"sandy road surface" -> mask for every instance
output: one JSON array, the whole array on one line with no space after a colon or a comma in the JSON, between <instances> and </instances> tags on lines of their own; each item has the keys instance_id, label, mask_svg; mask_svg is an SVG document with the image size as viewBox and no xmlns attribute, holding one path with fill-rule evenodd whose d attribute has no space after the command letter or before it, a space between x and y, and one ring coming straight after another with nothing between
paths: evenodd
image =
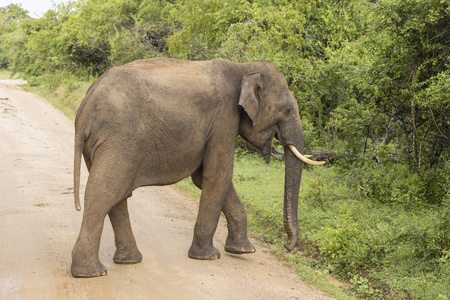
<instances>
[{"instance_id":1,"label":"sandy road surface","mask_svg":"<svg viewBox=\"0 0 450 300\"><path fill-rule=\"evenodd\" d=\"M222 251L222 259L214 261L200 261L189 259L187 255L197 211L197 203L179 194L171 187L142 188L137 190L129 202L132 222L138 244L144 258L142 263L134 265L115 265L112 259L115 250L111 226L107 218L100 250L100 258L108 269L108 276L89 279L75 279L70 276L71 251L79 230L82 213L74 210L72 186L73 142L73 123L43 100L14 86L15 81L0 81L0 299L329 299L322 293L314 290L293 272L274 259L261 244L255 242L258 253L244 256L230 255L222 250L226 236L226 225L222 219L216 234L215 245ZM86 182L87 172L83 169L82 182Z\"/></svg>"}]
</instances>

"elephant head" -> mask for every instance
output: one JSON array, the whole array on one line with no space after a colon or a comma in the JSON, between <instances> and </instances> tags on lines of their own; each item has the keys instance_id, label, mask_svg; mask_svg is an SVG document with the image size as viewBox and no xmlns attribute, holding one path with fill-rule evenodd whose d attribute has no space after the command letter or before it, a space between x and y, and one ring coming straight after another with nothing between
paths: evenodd
<instances>
[{"instance_id":1,"label":"elephant head","mask_svg":"<svg viewBox=\"0 0 450 300\"><path fill-rule=\"evenodd\" d=\"M244 76L241 85L239 104L246 113L242 113L239 134L246 140L259 149L268 164L270 160L272 141L274 137L283 144L285 153L285 184L284 207L284 226L289 239L284 248L290 251L295 247L298 239L298 223L297 218L299 189L303 162L316 165L326 163L309 160L301 154L304 148L303 135L299 114L298 104L289 88L285 78L274 65L262 62L263 66L260 70L251 72Z\"/></svg>"}]
</instances>

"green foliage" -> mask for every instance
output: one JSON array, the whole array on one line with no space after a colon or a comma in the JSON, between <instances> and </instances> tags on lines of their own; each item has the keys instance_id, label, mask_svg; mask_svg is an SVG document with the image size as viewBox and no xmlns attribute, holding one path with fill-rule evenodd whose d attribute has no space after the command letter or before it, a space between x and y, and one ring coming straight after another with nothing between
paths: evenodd
<instances>
[{"instance_id":1,"label":"green foliage","mask_svg":"<svg viewBox=\"0 0 450 300\"><path fill-rule=\"evenodd\" d=\"M375 17L367 39L370 44L370 51L375 55L375 59L367 74L375 80L373 87L366 91L370 98L376 98L378 115L375 119L380 126L376 133L379 137L371 139L375 142L377 138L382 143L387 144L392 141L403 146L400 155L406 159L419 173L424 169L444 163L449 154L449 120L450 113L446 98L436 93L435 101L433 107L427 104L430 95L426 93L434 88L445 89L446 79L445 73L450 63L450 49L448 45L450 34L448 30L449 12L449 1L387 1L376 5L372 9Z\"/></svg>"},{"instance_id":2,"label":"green foliage","mask_svg":"<svg viewBox=\"0 0 450 300\"><path fill-rule=\"evenodd\" d=\"M118 65L141 58L146 58L164 54L166 50L165 39L170 32L169 26L164 17L167 1L129 1L117 0L113 1L93 0L91 1L81 1L75 4L78 8L64 24L64 31L66 32L67 50L71 60L80 65L91 68L95 73L101 73L113 65Z\"/></svg>"},{"instance_id":3,"label":"green foliage","mask_svg":"<svg viewBox=\"0 0 450 300\"><path fill-rule=\"evenodd\" d=\"M25 40L20 28L20 24L28 20L27 11L23 9L19 6L14 4L11 4L5 7L0 7L0 68L6 68L13 64L17 64L17 60L22 56L21 49Z\"/></svg>"},{"instance_id":4,"label":"green foliage","mask_svg":"<svg viewBox=\"0 0 450 300\"><path fill-rule=\"evenodd\" d=\"M319 147L376 157L381 163L389 156L395 156L397 161L411 165L418 174L443 165L450 154L449 93L450 76L448 71L450 52L448 45L450 35L447 27L449 6L448 1L404 1L396 0L377 2L350 0L336 2L324 1L278 1L257 0L201 1L86 0L60 6L48 11L41 19L31 19L19 8L12 6L3 8L1 15L4 20L1 29L0 64L28 77L64 69L85 80L92 76L97 76L110 67L140 58L167 55L178 58L207 59L222 57L237 61L267 60L276 64L286 76L291 89L297 97L307 137L306 148L312 150Z\"/></svg>"},{"instance_id":5,"label":"green foliage","mask_svg":"<svg viewBox=\"0 0 450 300\"><path fill-rule=\"evenodd\" d=\"M12 38L5 34L6 44L11 51L0 51L0 61L3 67L10 67L13 71L22 73L26 76L39 76L47 72L53 72L64 69L83 78L87 78L92 75L98 76L112 66L121 64L141 58L163 55L167 52L166 39L171 32L171 26L168 19L168 9L171 5L169 1L132 1L116 0L112 1L98 0L89 0L57 5L54 9L46 12L42 18L36 19L17 17L18 26L7 24L7 31L12 33ZM4 23L9 22L10 7L6 7L0 15L5 19ZM7 63L2 56L10 58ZM0 29L0 35L4 31Z\"/></svg>"},{"instance_id":6,"label":"green foliage","mask_svg":"<svg viewBox=\"0 0 450 300\"><path fill-rule=\"evenodd\" d=\"M355 275L350 281L354 286L355 291L356 290L357 294L363 298L378 299L383 299L383 297L382 292L378 289L372 287L369 282L367 278L361 276Z\"/></svg>"}]
</instances>

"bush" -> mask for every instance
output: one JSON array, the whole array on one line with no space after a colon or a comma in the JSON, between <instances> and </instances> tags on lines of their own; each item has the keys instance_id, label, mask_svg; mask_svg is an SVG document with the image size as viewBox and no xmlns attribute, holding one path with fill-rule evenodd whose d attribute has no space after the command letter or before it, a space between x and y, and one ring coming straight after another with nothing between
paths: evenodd
<instances>
[{"instance_id":1,"label":"bush","mask_svg":"<svg viewBox=\"0 0 450 300\"><path fill-rule=\"evenodd\" d=\"M27 83L28 85L33 87L34 86L39 86L41 83L41 81L39 77L35 76L32 76L27 79Z\"/></svg>"}]
</instances>

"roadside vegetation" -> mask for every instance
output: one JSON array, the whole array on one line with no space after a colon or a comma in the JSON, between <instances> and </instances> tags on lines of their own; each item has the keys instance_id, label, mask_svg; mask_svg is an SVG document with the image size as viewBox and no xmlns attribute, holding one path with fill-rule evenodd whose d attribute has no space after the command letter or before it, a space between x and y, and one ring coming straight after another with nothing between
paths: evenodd
<instances>
[{"instance_id":1,"label":"roadside vegetation","mask_svg":"<svg viewBox=\"0 0 450 300\"><path fill-rule=\"evenodd\" d=\"M282 203L284 182L284 163L276 158L268 165L240 139L236 151L234 182L249 215L249 228L253 236L273 245L274 252L299 271L302 277L340 299L354 296L365 299L450 299L450 0L348 0L342 1L226 0L192 1L146 0L81 0L70 4L56 6L39 19L30 18L20 6L12 5L0 8L0 68L28 80L28 88L50 100L72 118L89 85L108 68L137 59L161 56L197 60L221 57L239 62L265 60L275 63L286 77L299 105L305 136L306 154L319 150L335 150L336 156L323 167L305 167L299 199L299 224L300 240L297 252L288 254L283 251ZM347 283L346 288L336 288L326 279L329 274ZM198 193L187 180L178 186L189 193Z\"/></svg>"}]
</instances>

